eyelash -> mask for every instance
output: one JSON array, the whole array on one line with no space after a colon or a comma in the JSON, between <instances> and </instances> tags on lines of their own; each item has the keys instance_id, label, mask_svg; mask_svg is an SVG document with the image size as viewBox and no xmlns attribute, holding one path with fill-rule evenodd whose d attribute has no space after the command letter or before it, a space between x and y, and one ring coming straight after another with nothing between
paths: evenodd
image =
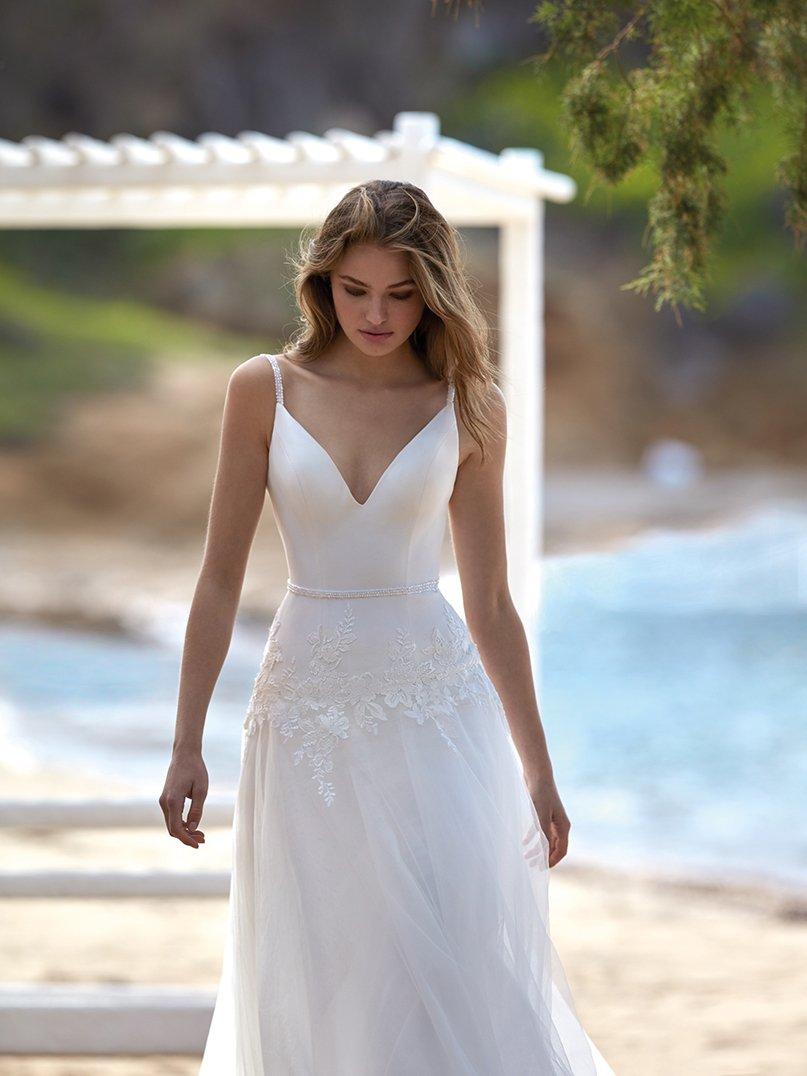
<instances>
[{"instance_id":1,"label":"eyelash","mask_svg":"<svg viewBox=\"0 0 807 1076\"><path fill-rule=\"evenodd\" d=\"M393 295L392 298L402 301L408 300L415 292L411 292L405 295ZM345 287L345 291L352 296L360 296L364 294L363 292L350 289L350 288Z\"/></svg>"}]
</instances>

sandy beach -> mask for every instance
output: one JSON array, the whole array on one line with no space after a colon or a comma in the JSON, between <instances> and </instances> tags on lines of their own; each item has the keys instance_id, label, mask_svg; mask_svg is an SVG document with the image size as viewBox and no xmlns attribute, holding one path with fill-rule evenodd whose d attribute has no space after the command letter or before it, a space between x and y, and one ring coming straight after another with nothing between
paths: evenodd
<instances>
[{"instance_id":1,"label":"sandy beach","mask_svg":"<svg viewBox=\"0 0 807 1076\"><path fill-rule=\"evenodd\" d=\"M620 1076L697 1076L796 1076L804 1071L807 1037L803 1000L807 995L807 902L772 890L657 879L636 873L591 868L575 861L573 839L568 857L553 870L550 886L551 929L586 1028ZM19 982L181 984L213 988L220 971L227 903L220 898L196 899L45 900L0 899L0 917L4 923L0 977ZM150 830L0 831L1 859L9 868L151 866L179 869L218 869L230 865L230 832L225 829L208 829L205 847L190 851L157 828ZM0 1057L0 1076L192 1076L199 1066L197 1057L108 1058ZM24 775L0 770L4 797L116 794L116 786L70 774L44 773Z\"/></svg>"},{"instance_id":2,"label":"sandy beach","mask_svg":"<svg viewBox=\"0 0 807 1076\"><path fill-rule=\"evenodd\" d=\"M204 549L204 532L165 539L110 521L107 525L20 527L0 529L0 616L105 631L148 634L156 614L164 623L167 610L175 609L177 630L183 629ZM690 486L666 489L636 470L620 468L555 467L546 472L543 551L546 556L613 550L651 530L706 530L731 523L772 506L790 505L803 509L807 501L807 469L764 466L713 472ZM285 591L286 573L285 557L267 496L250 554L239 606L239 616L270 620ZM442 571L455 570L448 532L444 544Z\"/></svg>"},{"instance_id":3,"label":"sandy beach","mask_svg":"<svg viewBox=\"0 0 807 1076\"><path fill-rule=\"evenodd\" d=\"M576 859L573 833L569 856L553 870L550 888L552 931L584 1024L619 1076L801 1076L807 1055L807 899L767 888L658 878L619 868L594 868ZM225 899L46 900L0 899L0 980L20 982L177 984L214 989L220 970L225 928ZM176 606L178 628L183 625L203 546L153 548L118 535L64 535L53 558L53 536L4 535L0 614L112 631L148 632L153 610ZM756 498L753 482L729 479L700 490L697 497L660 495L655 512L638 479L621 478L592 500L590 480L559 473L547 492L548 552L609 547L651 526L708 526L770 498L772 486L760 477ZM6 869L146 866L176 869L220 869L230 866L230 832L207 828L207 844L197 852L183 847L158 826L151 830L0 830L0 850ZM197 1057L0 1057L0 1076L196 1076ZM282 550L268 509L255 540L241 604L242 615L266 618L279 600L286 582ZM125 788L77 773L24 772L0 766L0 795L5 798L127 794ZM805 476L794 472L776 492L780 498L798 498ZM613 512L620 495L624 511Z\"/></svg>"}]
</instances>

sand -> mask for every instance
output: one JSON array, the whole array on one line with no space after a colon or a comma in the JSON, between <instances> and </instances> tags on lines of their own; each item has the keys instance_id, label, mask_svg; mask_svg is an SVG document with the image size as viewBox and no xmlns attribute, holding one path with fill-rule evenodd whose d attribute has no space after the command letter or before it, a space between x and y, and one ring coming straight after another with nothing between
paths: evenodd
<instances>
[{"instance_id":1,"label":"sand","mask_svg":"<svg viewBox=\"0 0 807 1076\"><path fill-rule=\"evenodd\" d=\"M568 857L552 871L550 886L551 929L585 1025L619 1076L765 1076L803 1073L807 1047L807 905L773 890L658 879L618 869L591 868L575 860L573 842ZM100 982L215 986L220 969L226 920L225 899L0 900L0 979L30 982ZM160 829L119 831L89 830L64 831L0 830L0 850L5 869L42 867L155 866L178 869L193 863L195 869L220 869L230 862L230 833L225 829L207 829L207 844L197 852L180 845ZM0 1056L0 1076L171 1076L196 1076L198 1057L73 1058ZM113 793L113 786L75 774L20 775L0 770L3 796L73 795Z\"/></svg>"},{"instance_id":2,"label":"sand","mask_svg":"<svg viewBox=\"0 0 807 1076\"><path fill-rule=\"evenodd\" d=\"M585 1026L619 1076L802 1076L807 1067L807 902L770 889L657 878L635 872L590 867L576 858L573 833L568 857L551 872L551 929ZM220 971L227 902L218 899L0 900L0 981L55 982L173 983L214 988ZM124 534L66 534L59 539L59 557L53 557L53 536L6 532L2 539L3 562L8 570L0 575L0 614L104 629L147 632L154 607L174 603L185 616L201 554L201 539L184 547L144 543ZM599 476L599 483L568 473L548 487L548 553L607 547L650 526L708 526L768 501L770 483L727 478L704 489L701 497L660 495L654 505L634 477ZM153 830L0 831L3 868L134 866L184 868L192 856L196 870L229 867L230 833L207 828L207 843L199 852L187 849L157 827ZM198 1057L84 1058L0 1056L0 1076L197 1076ZM268 509L256 537L241 603L241 613L268 618L282 595L285 579L282 551ZM44 772L26 775L0 767L0 797L116 794L120 787L81 775ZM800 499L804 476L795 473L778 495ZM590 494L600 487L602 505Z\"/></svg>"},{"instance_id":3,"label":"sand","mask_svg":"<svg viewBox=\"0 0 807 1076\"><path fill-rule=\"evenodd\" d=\"M166 609L176 610L176 631L182 630L202 560L204 530L181 540L148 533L110 518L106 526L33 529L23 525L0 529L0 617L127 633L148 632L156 615L163 631ZM555 467L547 472L545 486L544 554L551 556L590 551L611 551L649 531L707 529L739 522L757 511L786 505L804 511L807 504L807 469L751 468L711 473L689 488L669 489L654 484L637 470L610 468ZM238 613L267 623L285 592L286 562L268 497L251 547ZM450 535L447 530L441 568L443 572L454 572Z\"/></svg>"}]
</instances>

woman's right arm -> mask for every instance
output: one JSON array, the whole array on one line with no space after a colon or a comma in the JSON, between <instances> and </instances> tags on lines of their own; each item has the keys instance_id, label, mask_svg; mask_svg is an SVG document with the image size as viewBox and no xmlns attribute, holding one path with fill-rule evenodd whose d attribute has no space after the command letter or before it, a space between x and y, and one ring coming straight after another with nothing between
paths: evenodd
<instances>
[{"instance_id":1,"label":"woman's right arm","mask_svg":"<svg viewBox=\"0 0 807 1076\"><path fill-rule=\"evenodd\" d=\"M189 613L182 656L175 732L172 753L164 788L159 800L169 834L195 849L205 838L198 828L208 788L208 775L202 756L203 729L211 696L229 648L248 558L265 499L268 450L274 418L274 383L266 360L257 355L238 366L230 376L225 399L218 459L209 514L203 560ZM185 798L192 800L187 820L182 819Z\"/></svg>"}]
</instances>

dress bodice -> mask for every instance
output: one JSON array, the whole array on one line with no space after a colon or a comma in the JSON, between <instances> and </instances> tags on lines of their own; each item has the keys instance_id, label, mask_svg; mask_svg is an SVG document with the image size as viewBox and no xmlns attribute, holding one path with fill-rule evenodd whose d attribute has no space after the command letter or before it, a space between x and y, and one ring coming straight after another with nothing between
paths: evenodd
<instances>
[{"instance_id":1,"label":"dress bodice","mask_svg":"<svg viewBox=\"0 0 807 1076\"><path fill-rule=\"evenodd\" d=\"M435 577L458 460L458 430L450 381L445 406L399 450L364 503L357 502L327 451L284 408L279 363L271 357L278 397L267 480L293 580L329 591L312 596L289 587L275 612L244 719L241 768L233 818L233 869L223 970L199 1076L282 1074L389 1074L615 1076L584 1032L547 926L549 842L529 792L503 704L463 620L437 587L410 593L408 587ZM406 586L405 596L374 591Z\"/></svg>"},{"instance_id":2,"label":"dress bodice","mask_svg":"<svg viewBox=\"0 0 807 1076\"><path fill-rule=\"evenodd\" d=\"M458 467L458 430L454 406L454 381L448 381L445 406L401 448L387 466L365 502L356 500L331 456L285 407L281 372L276 356L266 355L274 371L277 404L269 452L267 486L286 555L290 581L311 588L367 588L408 586L438 577L441 551L447 522L447 510Z\"/></svg>"}]
</instances>

